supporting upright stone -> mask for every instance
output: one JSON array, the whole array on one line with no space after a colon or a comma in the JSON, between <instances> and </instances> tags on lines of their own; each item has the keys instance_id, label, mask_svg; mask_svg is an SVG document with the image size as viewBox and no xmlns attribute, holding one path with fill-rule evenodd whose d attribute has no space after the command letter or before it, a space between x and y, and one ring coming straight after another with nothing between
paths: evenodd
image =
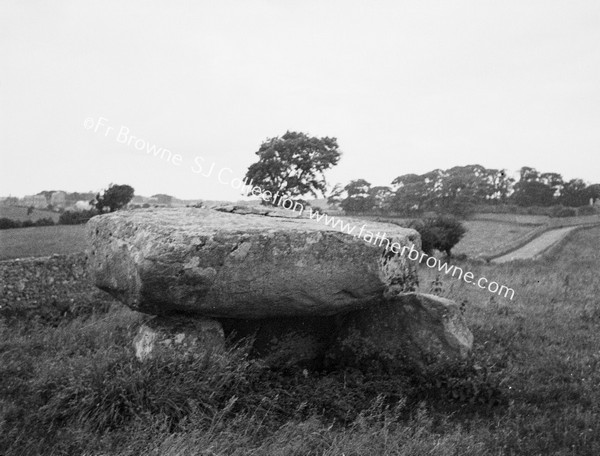
<instances>
[{"instance_id":1,"label":"supporting upright stone","mask_svg":"<svg viewBox=\"0 0 600 456\"><path fill-rule=\"evenodd\" d=\"M182 355L200 356L206 353L221 350L225 347L225 338L221 324L217 321L209 319L192 319L179 316L173 317L155 317L140 326L138 333L133 342L134 349L136 358L142 362L164 353Z\"/></svg>"},{"instance_id":2,"label":"supporting upright stone","mask_svg":"<svg viewBox=\"0 0 600 456\"><path fill-rule=\"evenodd\" d=\"M433 295L417 293L407 293L371 306L347 314L338 338L338 351L344 351L345 346L352 348L358 338L363 347L380 355L387 356L392 360L397 358L406 357L418 362L443 358L448 359L464 359L472 350L473 336L464 319L457 304L453 301Z\"/></svg>"}]
</instances>

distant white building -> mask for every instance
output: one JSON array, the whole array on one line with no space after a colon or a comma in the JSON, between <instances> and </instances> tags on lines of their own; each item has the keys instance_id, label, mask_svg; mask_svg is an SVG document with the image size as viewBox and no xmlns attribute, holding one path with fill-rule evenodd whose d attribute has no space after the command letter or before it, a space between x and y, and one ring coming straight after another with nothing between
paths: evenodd
<instances>
[{"instance_id":1,"label":"distant white building","mask_svg":"<svg viewBox=\"0 0 600 456\"><path fill-rule=\"evenodd\" d=\"M64 208L66 205L66 193L62 191L56 191L58 192L53 192L50 199L50 204L55 208Z\"/></svg>"},{"instance_id":2,"label":"distant white building","mask_svg":"<svg viewBox=\"0 0 600 456\"><path fill-rule=\"evenodd\" d=\"M25 206L32 206L37 209L44 209L48 206L48 202L44 195L28 195L23 197L20 203Z\"/></svg>"},{"instance_id":3,"label":"distant white building","mask_svg":"<svg viewBox=\"0 0 600 456\"><path fill-rule=\"evenodd\" d=\"M75 210L80 211L88 210L92 209L92 205L87 201L80 200L76 202L74 206Z\"/></svg>"}]
</instances>

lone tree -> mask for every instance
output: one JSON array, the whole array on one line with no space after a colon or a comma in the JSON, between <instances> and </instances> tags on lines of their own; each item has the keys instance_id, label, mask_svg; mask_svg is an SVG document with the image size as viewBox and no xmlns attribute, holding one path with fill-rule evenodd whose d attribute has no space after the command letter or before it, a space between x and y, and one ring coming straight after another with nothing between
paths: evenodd
<instances>
[{"instance_id":1,"label":"lone tree","mask_svg":"<svg viewBox=\"0 0 600 456\"><path fill-rule=\"evenodd\" d=\"M316 198L319 191L323 196L327 185L324 175L324 171L337 164L341 156L336 138L322 137L324 138L311 137L304 133L287 131L282 137L270 138L263 142L257 152L259 160L250 166L246 174L246 178L264 191L270 191L273 195L278 194L291 198L299 198L307 194L312 194Z\"/></svg>"},{"instance_id":2,"label":"lone tree","mask_svg":"<svg viewBox=\"0 0 600 456\"><path fill-rule=\"evenodd\" d=\"M104 212L107 207L109 212L113 212L127 205L134 195L134 189L128 185L119 185L111 184L108 189L105 190L102 195L97 194L95 200L90 201L91 205L95 206L100 213Z\"/></svg>"}]
</instances>

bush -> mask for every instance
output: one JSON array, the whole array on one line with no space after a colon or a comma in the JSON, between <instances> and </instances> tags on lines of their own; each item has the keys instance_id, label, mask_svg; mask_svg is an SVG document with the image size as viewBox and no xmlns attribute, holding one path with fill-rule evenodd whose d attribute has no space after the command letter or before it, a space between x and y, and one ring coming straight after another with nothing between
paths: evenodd
<instances>
[{"instance_id":1,"label":"bush","mask_svg":"<svg viewBox=\"0 0 600 456\"><path fill-rule=\"evenodd\" d=\"M516 214L520 212L522 208L514 204L479 204L474 207L474 211L478 213L483 213L506 214Z\"/></svg>"},{"instance_id":2,"label":"bush","mask_svg":"<svg viewBox=\"0 0 600 456\"><path fill-rule=\"evenodd\" d=\"M440 215L436 217L413 221L408 226L415 229L420 233L422 242L422 249L426 254L431 255L434 248L451 256L451 250L460 240L467 231L460 222L451 216Z\"/></svg>"},{"instance_id":3,"label":"bush","mask_svg":"<svg viewBox=\"0 0 600 456\"><path fill-rule=\"evenodd\" d=\"M419 232L421 239L422 249L426 254L431 255L437 243L437 234L428 226L426 226L423 220L418 219L410 222L408 225L409 228L412 228Z\"/></svg>"},{"instance_id":4,"label":"bush","mask_svg":"<svg viewBox=\"0 0 600 456\"><path fill-rule=\"evenodd\" d=\"M29 220L20 221L7 218L0 218L0 230L6 229L19 228L24 228L38 226L50 226L55 224L52 218L42 218L35 221Z\"/></svg>"},{"instance_id":5,"label":"bush","mask_svg":"<svg viewBox=\"0 0 600 456\"><path fill-rule=\"evenodd\" d=\"M552 217L575 217L577 214L577 210L573 208L560 206L553 206L549 215Z\"/></svg>"},{"instance_id":6,"label":"bush","mask_svg":"<svg viewBox=\"0 0 600 456\"><path fill-rule=\"evenodd\" d=\"M35 221L35 226L52 226L55 224L52 218L41 218Z\"/></svg>"},{"instance_id":7,"label":"bush","mask_svg":"<svg viewBox=\"0 0 600 456\"><path fill-rule=\"evenodd\" d=\"M583 206L577 209L577 215L582 216L590 215L594 215L598 213L598 211L595 207L591 206Z\"/></svg>"},{"instance_id":8,"label":"bush","mask_svg":"<svg viewBox=\"0 0 600 456\"><path fill-rule=\"evenodd\" d=\"M17 228L21 227L21 223L8 218L0 218L0 230L7 229Z\"/></svg>"},{"instance_id":9,"label":"bush","mask_svg":"<svg viewBox=\"0 0 600 456\"><path fill-rule=\"evenodd\" d=\"M72 225L88 223L86 222L95 215L97 215L97 211L92 209L91 210L77 211L78 212L69 211L65 211L60 215L58 223L65 225Z\"/></svg>"}]
</instances>

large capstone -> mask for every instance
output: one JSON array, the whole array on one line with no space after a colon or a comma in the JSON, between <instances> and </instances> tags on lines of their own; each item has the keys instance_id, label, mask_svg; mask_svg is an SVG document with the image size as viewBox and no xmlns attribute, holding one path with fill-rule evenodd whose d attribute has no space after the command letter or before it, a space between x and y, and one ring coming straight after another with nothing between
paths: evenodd
<instances>
[{"instance_id":1,"label":"large capstone","mask_svg":"<svg viewBox=\"0 0 600 456\"><path fill-rule=\"evenodd\" d=\"M230 318L258 318L300 316L328 316L353 310L413 290L417 280L415 266L400 252L403 246L420 249L420 238L416 231L389 224L346 219L334 226L330 218L317 220L271 214L267 211L258 214L248 209L237 214L234 207L224 211L190 208L122 211L94 217L87 223L91 247L88 252L90 272L97 286L113 295L133 309L156 315L183 313L199 316Z\"/></svg>"}]
</instances>

